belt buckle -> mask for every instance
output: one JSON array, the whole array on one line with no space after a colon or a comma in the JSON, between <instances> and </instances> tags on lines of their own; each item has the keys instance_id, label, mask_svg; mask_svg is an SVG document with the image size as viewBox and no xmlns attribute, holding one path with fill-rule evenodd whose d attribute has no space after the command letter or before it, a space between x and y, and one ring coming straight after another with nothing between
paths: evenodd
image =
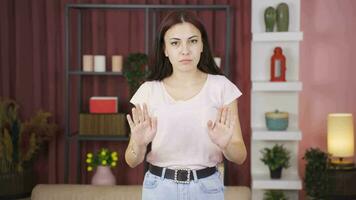
<instances>
[{"instance_id":1,"label":"belt buckle","mask_svg":"<svg viewBox=\"0 0 356 200\"><path fill-rule=\"evenodd\" d=\"M174 181L175 183L184 184L189 184L190 182L190 176L191 172L190 174L191 170L189 169L175 169L174 172ZM187 177L185 181L182 181L178 180L178 176L180 176L183 171L184 174L184 172L186 173L186 177Z\"/></svg>"}]
</instances>

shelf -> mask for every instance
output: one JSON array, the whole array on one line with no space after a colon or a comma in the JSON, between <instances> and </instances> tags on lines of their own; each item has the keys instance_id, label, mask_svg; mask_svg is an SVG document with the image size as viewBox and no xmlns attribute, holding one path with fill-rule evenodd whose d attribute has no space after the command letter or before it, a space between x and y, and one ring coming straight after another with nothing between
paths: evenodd
<instances>
[{"instance_id":1,"label":"shelf","mask_svg":"<svg viewBox=\"0 0 356 200\"><path fill-rule=\"evenodd\" d=\"M283 171L282 173L282 178L280 179L271 179L269 178L269 174L266 175L262 174L258 174L252 175L252 188L255 189L271 189L292 190L301 190L302 188L302 182L298 175L292 174L283 174Z\"/></svg>"},{"instance_id":2,"label":"shelf","mask_svg":"<svg viewBox=\"0 0 356 200\"><path fill-rule=\"evenodd\" d=\"M74 135L76 136L71 136L78 139L78 141L128 141L129 139L129 137L128 136L124 136L106 135Z\"/></svg>"},{"instance_id":3,"label":"shelf","mask_svg":"<svg viewBox=\"0 0 356 200\"><path fill-rule=\"evenodd\" d=\"M267 32L263 33L253 33L252 37L252 41L255 42L298 42L303 40L303 32Z\"/></svg>"},{"instance_id":4,"label":"shelf","mask_svg":"<svg viewBox=\"0 0 356 200\"><path fill-rule=\"evenodd\" d=\"M82 9L155 9L153 10L160 9L188 9L215 9L217 10L226 9L229 7L226 5L221 5L223 4L217 5L162 5L158 4L158 5L137 4L67 4L66 6L67 8Z\"/></svg>"},{"instance_id":5,"label":"shelf","mask_svg":"<svg viewBox=\"0 0 356 200\"><path fill-rule=\"evenodd\" d=\"M129 141L129 136L101 135L90 135L91 131L80 131L81 135L77 132L80 127L80 118L76 120L78 112L72 112L72 104L77 105L81 108L83 103L83 97L87 96L85 92L87 87L84 87L84 83L80 78L100 78L109 79L113 78L124 79L124 73L116 72L112 72L110 67L104 72L83 71L82 64L83 47L86 42L93 43L97 42L97 38L85 38L85 25L83 29L83 17L87 11L92 11L95 9L108 9L110 13L116 9L119 15L126 9L142 9L145 15L143 19L144 25L139 27L144 37L144 41L143 48L145 53L148 54L150 50L151 37L150 36L151 25L157 22L156 18L151 16L164 11L168 11L174 8L186 9L198 11L209 11L213 13L216 11L221 11L225 13L224 18L226 22L225 29L226 36L224 36L225 56L224 71L227 76L231 74L231 69L230 54L231 49L228 44L231 44L231 34L228 33L231 28L231 5L176 5L118 4L66 4L64 12L64 27L65 31L64 36L64 53L65 81L64 86L65 90L64 97L64 114L66 119L65 126L64 163L64 182L67 183L72 174L73 165L77 166L76 175L76 183L80 182L82 173L81 172L80 159L73 163L71 158L82 158L81 146L77 145L78 149L74 154L70 149L70 142L76 142L80 145L80 141L89 141L93 142L100 141L124 141ZM121 48L123 54L131 52L132 48ZM122 88L120 85L118 89L119 95L113 96L119 96L125 88L125 83ZM97 80L85 80L85 83L91 83L95 84ZM105 21L93 21L94 25L100 24ZM122 39L118 34L114 39ZM108 52L116 51L108 48ZM89 86L89 92L96 92L91 90ZM120 47L120 42L115 45ZM72 24L73 20L77 22ZM111 91L102 91L108 93ZM108 85L112 85L109 81ZM93 132L97 134L100 132Z\"/></svg>"},{"instance_id":6,"label":"shelf","mask_svg":"<svg viewBox=\"0 0 356 200\"><path fill-rule=\"evenodd\" d=\"M300 0L251 0L251 57L250 61L251 71L251 124L251 135L250 139L251 145L251 164L250 168L251 178L251 200L260 200L264 198L264 194L266 190L283 190L288 199L299 199L299 195L303 182L298 172L298 168L300 160L298 156L299 148L299 143L302 139L302 132L299 128L299 92L302 91L303 83L299 81L300 67L300 43L304 38L304 34L300 29ZM261 149L273 147L276 143L282 143L290 152L290 168L283 169L281 179L271 179L268 167L261 160ZM266 32L265 14L266 8L271 7L276 8L282 2L288 4L289 20L289 27L287 32ZM271 73L271 60L274 50L277 46L282 48L287 61L287 70L285 76L287 81L281 82L274 82L270 81ZM265 113L277 109L289 112L289 125L287 130L281 131L271 131L267 129L265 119Z\"/></svg>"},{"instance_id":7,"label":"shelf","mask_svg":"<svg viewBox=\"0 0 356 200\"><path fill-rule=\"evenodd\" d=\"M252 83L252 91L291 91L289 92L297 91L301 91L302 89L302 83L298 81L286 82L279 82L261 81L255 81L253 82Z\"/></svg>"},{"instance_id":8,"label":"shelf","mask_svg":"<svg viewBox=\"0 0 356 200\"><path fill-rule=\"evenodd\" d=\"M285 131L270 131L265 128L252 128L252 140L259 140L278 141L299 141L302 139L302 135L300 130L294 129L288 129Z\"/></svg>"},{"instance_id":9,"label":"shelf","mask_svg":"<svg viewBox=\"0 0 356 200\"><path fill-rule=\"evenodd\" d=\"M118 76L122 76L124 75L120 72L87 72L76 70L72 70L68 72L70 76L71 75L107 75Z\"/></svg>"}]
</instances>

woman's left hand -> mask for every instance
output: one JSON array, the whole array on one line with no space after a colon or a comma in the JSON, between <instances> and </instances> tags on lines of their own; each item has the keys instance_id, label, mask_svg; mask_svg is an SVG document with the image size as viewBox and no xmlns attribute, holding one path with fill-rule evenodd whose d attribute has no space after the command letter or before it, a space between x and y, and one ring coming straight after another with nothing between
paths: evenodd
<instances>
[{"instance_id":1,"label":"woman's left hand","mask_svg":"<svg viewBox=\"0 0 356 200\"><path fill-rule=\"evenodd\" d=\"M212 122L210 119L207 124L208 128L208 133L213 143L215 144L223 151L226 149L232 137L234 129L236 118L236 116L233 116L230 111L228 107L219 108L218 115L215 122Z\"/></svg>"}]
</instances>

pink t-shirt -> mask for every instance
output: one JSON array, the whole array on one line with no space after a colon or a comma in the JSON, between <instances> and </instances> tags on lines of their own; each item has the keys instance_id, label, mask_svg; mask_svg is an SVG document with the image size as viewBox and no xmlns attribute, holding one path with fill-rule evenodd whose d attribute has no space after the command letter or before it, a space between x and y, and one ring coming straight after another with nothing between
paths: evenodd
<instances>
[{"instance_id":1,"label":"pink t-shirt","mask_svg":"<svg viewBox=\"0 0 356 200\"><path fill-rule=\"evenodd\" d=\"M147 161L156 166L172 168L182 168L199 169L207 167L211 167L222 161L222 152L211 140L208 134L207 122L210 120L215 121L218 108L227 105L237 98L242 94L236 86L224 76L209 74L203 87L199 93L190 99L182 101L176 101L169 95L161 81L148 81L142 84L130 101L132 104L147 104L150 115L157 117L157 132L155 137L152 142L152 148L147 157Z\"/></svg>"}]
</instances>

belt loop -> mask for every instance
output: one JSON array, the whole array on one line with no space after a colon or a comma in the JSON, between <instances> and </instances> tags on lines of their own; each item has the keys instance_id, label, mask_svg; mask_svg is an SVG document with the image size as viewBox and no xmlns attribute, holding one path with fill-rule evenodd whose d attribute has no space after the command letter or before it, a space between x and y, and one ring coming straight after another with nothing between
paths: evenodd
<instances>
[{"instance_id":1,"label":"belt loop","mask_svg":"<svg viewBox=\"0 0 356 200\"><path fill-rule=\"evenodd\" d=\"M191 170L192 173L194 178L194 182L197 183L198 181L197 173L196 170Z\"/></svg>"},{"instance_id":2,"label":"belt loop","mask_svg":"<svg viewBox=\"0 0 356 200\"><path fill-rule=\"evenodd\" d=\"M166 170L165 166L162 170L161 179L162 181L164 179L166 171Z\"/></svg>"}]
</instances>

